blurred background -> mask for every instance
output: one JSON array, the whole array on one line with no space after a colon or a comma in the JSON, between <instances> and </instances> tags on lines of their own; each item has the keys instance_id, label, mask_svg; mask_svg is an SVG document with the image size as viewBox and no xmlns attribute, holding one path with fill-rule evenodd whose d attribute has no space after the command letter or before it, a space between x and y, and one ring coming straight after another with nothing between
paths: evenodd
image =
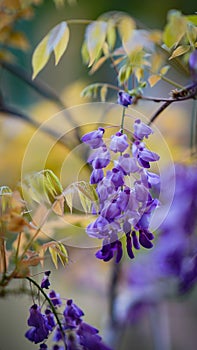
<instances>
[{"instance_id":1,"label":"blurred background","mask_svg":"<svg viewBox=\"0 0 197 350\"><path fill-rule=\"evenodd\" d=\"M192 0L186 1L179 0L158 2L141 0L133 2L124 0L120 1L100 0L96 2L85 0L66 1L63 7L56 7L52 0L45 0L33 5L34 15L27 20L19 20L16 24L16 28L26 34L30 45L24 52L16 48L11 48L10 52L16 56L16 63L21 67L31 76L32 72L31 60L33 51L37 45L50 29L63 20L74 19L95 19L105 12L118 10L126 12L142 23L144 28L157 29L162 29L166 22L167 13L171 8L179 10L184 14L193 14L196 10L196 1ZM55 290L67 298L72 298L85 312L85 320L99 328L102 336L109 340L109 335L106 329L109 308L108 295L110 283L112 263L106 264L95 259L94 255L95 249L82 249L69 247L69 262L65 269L61 268L57 271L46 260L46 269L52 269L52 284ZM71 34L68 47L59 64L55 68L53 56L35 81L41 81L52 88L61 99L68 110L66 122L68 133L72 141L72 124L69 118L74 116L76 122L80 124L83 119L94 123L94 116L80 114L80 105L90 101L79 96L85 85L95 82L114 82L114 74L107 63L94 75L90 75L86 66L82 63L81 50L85 28L82 24L70 25ZM50 145L50 136L41 131L35 139L36 128L20 119L1 112L0 125L0 185L7 185L14 189L21 177L21 173L39 170L42 151ZM0 70L1 88L1 94L6 104L29 116L39 123L49 120L59 113L62 107L44 97L6 68L1 66ZM167 314L167 331L170 338L171 346L168 350L195 350L197 342L196 324L197 320L197 293L195 289L186 297L163 302L162 306ZM0 324L0 350L11 349L33 349L38 348L24 338L29 307L31 303L31 298L25 296L9 296L0 300L1 315ZM190 116L193 107L192 102L188 101L180 104L174 104L159 117L156 124L169 148L172 161L187 161L189 152L190 138ZM146 314L138 322L126 327L119 350L153 349L153 330L150 320L150 315ZM69 154L69 149L60 143L50 146L50 151L46 158L46 166L54 171L57 176L61 175L64 187L70 184L73 178L73 167L62 170L65 159ZM161 81L154 89L146 88L147 95L168 97L170 90L169 85ZM157 107L153 102L139 104L136 108L136 113L141 113L149 119ZM189 78L172 69L168 75L183 84L189 83ZM131 261L124 261L125 269L121 282L122 289L127 282L124 275L129 268ZM32 147L31 140L37 141L37 146L33 143L35 153L27 159L28 150ZM108 102L116 102L116 96L109 94ZM155 142L156 152L162 154L159 143ZM60 238L65 233L62 227L58 233ZM61 125L54 126L54 130L61 131ZM167 161L163 152L164 166ZM15 1L8 1L10 7ZM75 116L78 110L80 115ZM76 112L72 114L73 108Z\"/></svg>"}]
</instances>

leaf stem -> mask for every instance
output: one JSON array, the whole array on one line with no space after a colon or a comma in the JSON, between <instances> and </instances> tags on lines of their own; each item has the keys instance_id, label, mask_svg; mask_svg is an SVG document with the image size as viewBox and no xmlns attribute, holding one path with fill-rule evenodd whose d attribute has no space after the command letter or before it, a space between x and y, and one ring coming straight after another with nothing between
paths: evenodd
<instances>
[{"instance_id":1,"label":"leaf stem","mask_svg":"<svg viewBox=\"0 0 197 350\"><path fill-rule=\"evenodd\" d=\"M124 129L124 125L125 113L126 109L127 108L123 107L122 115L121 124L121 128L120 132L123 133Z\"/></svg>"}]
</instances>

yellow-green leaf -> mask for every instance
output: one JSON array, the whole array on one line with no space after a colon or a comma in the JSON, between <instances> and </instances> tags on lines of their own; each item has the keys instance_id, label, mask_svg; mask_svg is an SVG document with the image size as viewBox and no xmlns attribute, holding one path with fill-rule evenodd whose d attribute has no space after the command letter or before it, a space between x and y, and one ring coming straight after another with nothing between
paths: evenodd
<instances>
[{"instance_id":1,"label":"yellow-green leaf","mask_svg":"<svg viewBox=\"0 0 197 350\"><path fill-rule=\"evenodd\" d=\"M94 63L91 68L90 73L90 74L94 74L102 65L107 59L107 57L105 56L103 56L99 58L99 60Z\"/></svg>"},{"instance_id":2,"label":"yellow-green leaf","mask_svg":"<svg viewBox=\"0 0 197 350\"><path fill-rule=\"evenodd\" d=\"M129 16L125 16L121 18L119 23L118 24L118 29L121 39L123 43L124 48L125 47L127 42L131 37L133 32L133 29L135 29L135 24L134 20L130 17Z\"/></svg>"},{"instance_id":3,"label":"yellow-green leaf","mask_svg":"<svg viewBox=\"0 0 197 350\"><path fill-rule=\"evenodd\" d=\"M43 68L44 68L48 61L50 56L50 52L49 54L47 47L48 39L49 36L47 34L38 45L35 50L33 54L32 60L33 74L32 79L34 79Z\"/></svg>"},{"instance_id":4,"label":"yellow-green leaf","mask_svg":"<svg viewBox=\"0 0 197 350\"><path fill-rule=\"evenodd\" d=\"M57 270L58 266L57 255L58 254L56 250L57 249L53 247L49 247L49 252L51 256L53 262Z\"/></svg>"},{"instance_id":5,"label":"yellow-green leaf","mask_svg":"<svg viewBox=\"0 0 197 350\"><path fill-rule=\"evenodd\" d=\"M55 57L55 64L58 64L59 61L66 49L68 44L69 38L69 29L66 22L64 21L63 21L52 29L42 40L38 45L35 50L33 54L32 60L33 72L33 79L35 78L38 73L42 70L47 63L52 52L53 51L54 51Z\"/></svg>"},{"instance_id":6,"label":"yellow-green leaf","mask_svg":"<svg viewBox=\"0 0 197 350\"><path fill-rule=\"evenodd\" d=\"M57 65L59 61L66 49L69 41L69 37L70 33L69 28L66 22L64 21L62 22L52 29L49 35L48 46L48 50L50 51L54 50L55 58L55 65Z\"/></svg>"},{"instance_id":7,"label":"yellow-green leaf","mask_svg":"<svg viewBox=\"0 0 197 350\"><path fill-rule=\"evenodd\" d=\"M165 66L160 69L160 73L162 76L166 74L168 71L170 67L171 66L167 65Z\"/></svg>"},{"instance_id":8,"label":"yellow-green leaf","mask_svg":"<svg viewBox=\"0 0 197 350\"><path fill-rule=\"evenodd\" d=\"M66 248L65 245L60 242L58 243L58 247L60 251L58 254L58 256L60 259L63 266L65 266L68 262L68 253Z\"/></svg>"},{"instance_id":9,"label":"yellow-green leaf","mask_svg":"<svg viewBox=\"0 0 197 350\"><path fill-rule=\"evenodd\" d=\"M197 27L191 23L189 22L187 25L187 35L190 45L194 45L195 41L196 43L197 35Z\"/></svg>"},{"instance_id":10,"label":"yellow-green leaf","mask_svg":"<svg viewBox=\"0 0 197 350\"><path fill-rule=\"evenodd\" d=\"M103 21L95 21L93 22L87 26L85 35L85 39L87 44L87 48L89 55L90 59L89 62L89 66L91 66L98 57L101 51L106 38L107 27L107 23Z\"/></svg>"},{"instance_id":11,"label":"yellow-green leaf","mask_svg":"<svg viewBox=\"0 0 197 350\"><path fill-rule=\"evenodd\" d=\"M171 56L169 58L170 60L174 58L182 55L190 50L190 45L181 45L179 46L173 51Z\"/></svg>"},{"instance_id":12,"label":"yellow-green leaf","mask_svg":"<svg viewBox=\"0 0 197 350\"><path fill-rule=\"evenodd\" d=\"M148 78L148 81L151 87L153 87L157 82L161 80L161 79L160 75L154 75L156 74L152 75Z\"/></svg>"},{"instance_id":13,"label":"yellow-green leaf","mask_svg":"<svg viewBox=\"0 0 197 350\"><path fill-rule=\"evenodd\" d=\"M164 29L163 38L164 44L169 48L173 47L173 46L178 44L186 32L187 28L187 20L180 12L175 10L171 10L168 15L168 22Z\"/></svg>"},{"instance_id":14,"label":"yellow-green leaf","mask_svg":"<svg viewBox=\"0 0 197 350\"><path fill-rule=\"evenodd\" d=\"M114 25L114 21L113 20L109 20L107 24L107 42L109 46L109 49L112 50L113 50L114 46L115 46L116 38L116 30Z\"/></svg>"},{"instance_id":15,"label":"yellow-green leaf","mask_svg":"<svg viewBox=\"0 0 197 350\"><path fill-rule=\"evenodd\" d=\"M187 20L188 20L194 24L195 25L197 25L197 15L195 14L191 15L186 16Z\"/></svg>"},{"instance_id":16,"label":"yellow-green leaf","mask_svg":"<svg viewBox=\"0 0 197 350\"><path fill-rule=\"evenodd\" d=\"M108 89L106 85L105 85L101 87L100 92L100 97L102 102L105 102L106 101L106 97Z\"/></svg>"},{"instance_id":17,"label":"yellow-green leaf","mask_svg":"<svg viewBox=\"0 0 197 350\"><path fill-rule=\"evenodd\" d=\"M11 200L12 190L7 186L1 186L0 189L0 210L1 214L5 213L7 209L11 207Z\"/></svg>"},{"instance_id":18,"label":"yellow-green leaf","mask_svg":"<svg viewBox=\"0 0 197 350\"><path fill-rule=\"evenodd\" d=\"M86 41L84 41L81 48L81 52L82 58L84 63L87 64L89 63L90 58L88 50Z\"/></svg>"}]
</instances>

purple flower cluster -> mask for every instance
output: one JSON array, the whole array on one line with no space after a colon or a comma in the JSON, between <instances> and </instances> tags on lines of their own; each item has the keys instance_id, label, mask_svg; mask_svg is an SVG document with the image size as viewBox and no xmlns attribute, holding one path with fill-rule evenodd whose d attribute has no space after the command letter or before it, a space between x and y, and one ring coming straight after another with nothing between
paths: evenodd
<instances>
[{"instance_id":1,"label":"purple flower cluster","mask_svg":"<svg viewBox=\"0 0 197 350\"><path fill-rule=\"evenodd\" d=\"M122 243L119 237L121 235L125 235L127 252L130 258L134 258L133 248L138 249L142 246L146 248L151 248L153 236L149 229L151 216L158 204L158 200L154 198L151 192L155 186L159 186L159 175L149 171L150 163L158 160L160 156L146 148L143 139L148 137L153 133L151 128L139 120L136 120L134 124L134 131L130 141L127 135L120 130L114 135L112 135L109 143L104 142L103 136L105 131L102 127L84 135L81 140L90 146L93 150L88 159L88 163L92 166L93 170L90 177L90 183L96 186L96 190L98 195L99 207L98 214L93 208L93 214L97 215L96 220L87 226L86 231L89 236L103 239L103 248L96 253L96 257L105 261L109 261L116 253L116 260L117 264L121 260L123 252Z\"/></svg>"},{"instance_id":2,"label":"purple flower cluster","mask_svg":"<svg viewBox=\"0 0 197 350\"><path fill-rule=\"evenodd\" d=\"M197 166L190 166L175 164L176 186L173 201L169 212L159 229L157 241L154 250L145 255L139 256L132 264L128 272L128 289L117 299L117 316L121 321L125 322L126 320L135 321L149 308L161 301L162 299L186 293L192 290L197 282L197 207ZM165 183L171 183L173 175L167 167L164 177ZM121 312L124 308L125 312Z\"/></svg>"},{"instance_id":3,"label":"purple flower cluster","mask_svg":"<svg viewBox=\"0 0 197 350\"><path fill-rule=\"evenodd\" d=\"M192 79L195 83L197 80L197 49L196 49L190 54L189 59L189 68L191 73Z\"/></svg>"},{"instance_id":4,"label":"purple flower cluster","mask_svg":"<svg viewBox=\"0 0 197 350\"><path fill-rule=\"evenodd\" d=\"M36 344L40 343L40 349L48 349L46 341L51 333L53 332L53 340L54 344L51 350L74 350L78 349L83 350L112 350L102 342L102 338L98 335L99 331L97 329L83 321L84 312L75 304L72 299L67 300L66 304L64 307L63 312L60 308L62 305L62 301L59 295L53 290L51 290L48 295L49 299L54 307L53 309L49 303L43 314L40 306L34 303L30 308L30 315L27 322L31 328L25 333L25 337L32 342ZM43 286L43 282L49 275L49 271L45 273L45 274L41 284L41 288L48 288L48 281L47 286ZM57 323L57 316L59 321Z\"/></svg>"}]
</instances>

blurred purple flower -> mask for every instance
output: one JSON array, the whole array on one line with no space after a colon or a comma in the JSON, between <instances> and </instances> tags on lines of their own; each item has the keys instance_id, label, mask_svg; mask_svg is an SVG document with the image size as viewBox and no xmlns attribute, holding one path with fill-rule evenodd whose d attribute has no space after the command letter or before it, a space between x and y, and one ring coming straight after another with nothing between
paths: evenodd
<instances>
[{"instance_id":1,"label":"blurred purple flower","mask_svg":"<svg viewBox=\"0 0 197 350\"><path fill-rule=\"evenodd\" d=\"M46 271L44 274L44 276L41 282L41 288L43 288L48 289L50 285L49 277L51 272L51 271Z\"/></svg>"},{"instance_id":2,"label":"blurred purple flower","mask_svg":"<svg viewBox=\"0 0 197 350\"><path fill-rule=\"evenodd\" d=\"M189 69L190 69L193 81L197 81L197 49L196 49L190 54L189 59Z\"/></svg>"},{"instance_id":3,"label":"blurred purple flower","mask_svg":"<svg viewBox=\"0 0 197 350\"><path fill-rule=\"evenodd\" d=\"M42 314L40 310L40 307L36 304L34 304L30 309L30 315L27 322L29 324L27 325L31 327L25 334L26 338L33 342L37 344L37 343L41 342L46 339L47 339L49 334L49 330L47 326L47 321L45 315Z\"/></svg>"},{"instance_id":4,"label":"blurred purple flower","mask_svg":"<svg viewBox=\"0 0 197 350\"><path fill-rule=\"evenodd\" d=\"M127 106L132 104L132 98L127 92L123 91L119 91L118 96L118 102L117 100L118 104L119 104L125 107L129 107Z\"/></svg>"}]
</instances>

